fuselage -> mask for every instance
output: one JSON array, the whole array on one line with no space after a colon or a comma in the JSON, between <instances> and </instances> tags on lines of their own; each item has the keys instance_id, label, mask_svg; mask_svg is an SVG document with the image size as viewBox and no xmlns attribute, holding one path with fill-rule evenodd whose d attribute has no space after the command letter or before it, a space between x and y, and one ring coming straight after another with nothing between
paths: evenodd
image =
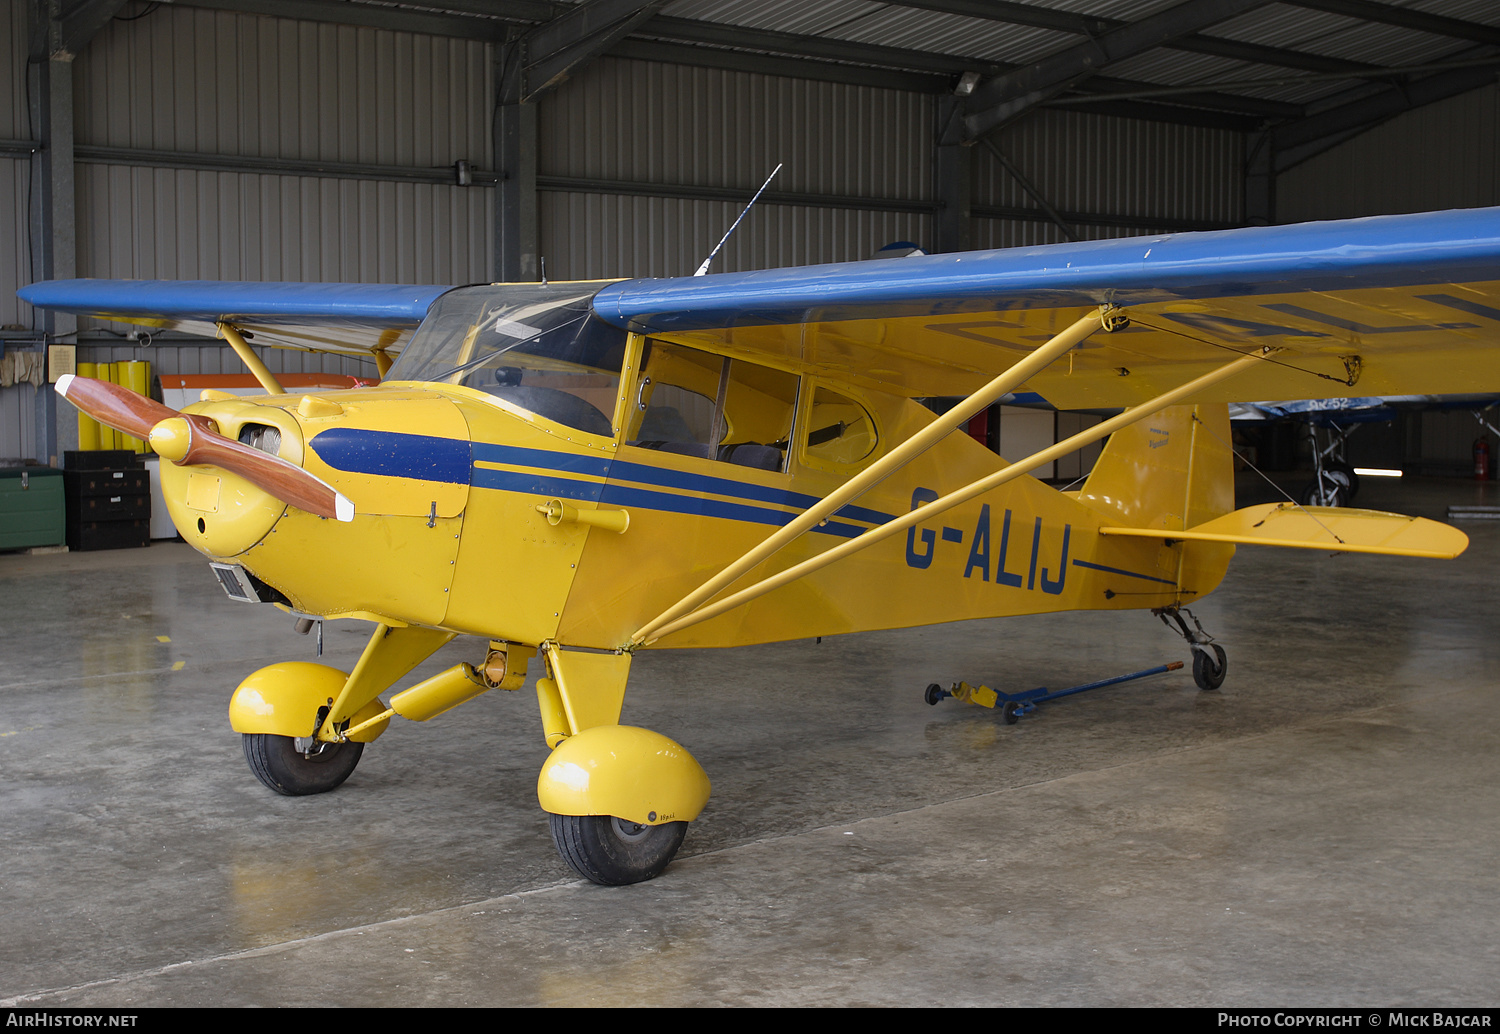
<instances>
[{"instance_id":1,"label":"fuselage","mask_svg":"<svg viewBox=\"0 0 1500 1034\"><path fill-rule=\"evenodd\" d=\"M346 525L292 509L226 472L169 468L163 477L172 515L186 540L214 559L242 565L302 614L390 619L507 641L618 648L642 625L934 417L911 400L836 385L841 401L862 407L874 442L870 452L844 468L792 446L783 470L768 470L634 443L627 428L608 436L582 432L461 384L389 382L377 388L200 403L188 409L210 417L232 438L258 426L279 429L278 452L353 499L357 517ZM1165 509L1148 498L1156 465L1134 470L1117 458L1079 493L1063 493L1027 476L716 618L661 639L659 646L725 646L973 618L1076 609L1150 607L1196 599L1217 585L1232 549L1100 537L1101 523L1188 527L1187 504ZM744 582L784 569L1006 465L966 435L957 432L750 573ZM620 533L576 521L551 522L542 510L557 499L579 510L625 511L629 527ZM1190 456L1192 425L1190 417L1162 415L1152 425ZM795 422L808 425L814 384L803 379ZM620 396L634 400L636 384L627 376ZM1169 454L1143 452L1154 464Z\"/></svg>"}]
</instances>

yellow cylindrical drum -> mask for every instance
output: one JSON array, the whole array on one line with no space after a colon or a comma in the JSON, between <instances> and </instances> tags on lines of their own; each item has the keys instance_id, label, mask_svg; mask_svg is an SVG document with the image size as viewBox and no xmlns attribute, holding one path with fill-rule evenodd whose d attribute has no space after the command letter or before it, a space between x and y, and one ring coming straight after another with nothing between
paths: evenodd
<instances>
[{"instance_id":1,"label":"yellow cylindrical drum","mask_svg":"<svg viewBox=\"0 0 1500 1034\"><path fill-rule=\"evenodd\" d=\"M392 697L390 701L390 708L401 716L414 721L426 721L488 690L488 686L481 675L469 663L461 663Z\"/></svg>"},{"instance_id":2,"label":"yellow cylindrical drum","mask_svg":"<svg viewBox=\"0 0 1500 1034\"><path fill-rule=\"evenodd\" d=\"M79 450L97 450L101 448L101 425L95 420L79 410L78 415ZM98 378L98 365L93 363L78 363L76 372L79 377Z\"/></svg>"}]
</instances>

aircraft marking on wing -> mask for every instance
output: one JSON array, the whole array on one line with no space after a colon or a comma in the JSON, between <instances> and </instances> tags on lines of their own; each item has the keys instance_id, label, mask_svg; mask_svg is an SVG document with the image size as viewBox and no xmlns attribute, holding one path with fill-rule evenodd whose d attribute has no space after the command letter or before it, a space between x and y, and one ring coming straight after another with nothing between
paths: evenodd
<instances>
[{"instance_id":1,"label":"aircraft marking on wing","mask_svg":"<svg viewBox=\"0 0 1500 1034\"><path fill-rule=\"evenodd\" d=\"M1477 325L1470 323L1413 324L1376 327L1337 316L1322 313L1290 303L1263 304L1263 308L1299 317L1325 325L1363 335L1422 332L1438 330L1477 329Z\"/></svg>"},{"instance_id":2,"label":"aircraft marking on wing","mask_svg":"<svg viewBox=\"0 0 1500 1034\"><path fill-rule=\"evenodd\" d=\"M1172 321L1209 333L1241 338L1284 337L1309 338L1326 338L1332 335L1317 331L1307 330L1207 313L1163 312L1163 316Z\"/></svg>"},{"instance_id":3,"label":"aircraft marking on wing","mask_svg":"<svg viewBox=\"0 0 1500 1034\"><path fill-rule=\"evenodd\" d=\"M1480 303L1446 294L1417 295L1420 299L1462 311L1496 321L1500 321L1500 310Z\"/></svg>"}]
</instances>

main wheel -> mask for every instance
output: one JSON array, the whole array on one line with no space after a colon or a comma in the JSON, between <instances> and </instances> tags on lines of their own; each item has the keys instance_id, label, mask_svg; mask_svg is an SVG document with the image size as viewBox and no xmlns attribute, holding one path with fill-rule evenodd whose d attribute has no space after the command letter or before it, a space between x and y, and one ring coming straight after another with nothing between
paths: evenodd
<instances>
[{"instance_id":1,"label":"main wheel","mask_svg":"<svg viewBox=\"0 0 1500 1034\"><path fill-rule=\"evenodd\" d=\"M578 874L597 884L615 886L638 883L655 877L668 865L682 844L689 823L681 821L652 826L638 824L612 816L578 816L550 814L552 836L561 856Z\"/></svg>"},{"instance_id":2,"label":"main wheel","mask_svg":"<svg viewBox=\"0 0 1500 1034\"><path fill-rule=\"evenodd\" d=\"M1204 651L1195 649L1193 653L1193 669L1195 681L1199 688L1206 691L1217 690L1223 683L1227 669L1227 658L1224 649L1216 644L1209 644L1214 656L1212 661Z\"/></svg>"},{"instance_id":3,"label":"main wheel","mask_svg":"<svg viewBox=\"0 0 1500 1034\"><path fill-rule=\"evenodd\" d=\"M352 773L360 760L365 744L357 742L326 744L320 753L308 756L303 748L312 746L312 740L298 740L281 735L253 733L243 735L243 748L250 770L263 785L280 794L291 796L311 795L331 791L343 783Z\"/></svg>"},{"instance_id":4,"label":"main wheel","mask_svg":"<svg viewBox=\"0 0 1500 1034\"><path fill-rule=\"evenodd\" d=\"M1307 485L1302 495L1302 504L1306 506L1319 506L1342 507L1347 506L1351 500L1355 489L1354 474L1352 468L1341 466L1324 467L1320 475Z\"/></svg>"}]
</instances>

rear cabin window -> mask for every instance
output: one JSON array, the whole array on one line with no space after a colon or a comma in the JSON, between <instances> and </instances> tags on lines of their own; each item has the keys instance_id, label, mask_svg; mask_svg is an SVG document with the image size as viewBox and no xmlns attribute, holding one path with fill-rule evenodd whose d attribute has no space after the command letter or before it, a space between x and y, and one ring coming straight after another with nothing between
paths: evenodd
<instances>
[{"instance_id":1,"label":"rear cabin window","mask_svg":"<svg viewBox=\"0 0 1500 1034\"><path fill-rule=\"evenodd\" d=\"M860 465L875 452L877 437L874 422L867 410L860 403L820 385L814 392L807 422L804 455L814 466L844 468Z\"/></svg>"}]
</instances>

